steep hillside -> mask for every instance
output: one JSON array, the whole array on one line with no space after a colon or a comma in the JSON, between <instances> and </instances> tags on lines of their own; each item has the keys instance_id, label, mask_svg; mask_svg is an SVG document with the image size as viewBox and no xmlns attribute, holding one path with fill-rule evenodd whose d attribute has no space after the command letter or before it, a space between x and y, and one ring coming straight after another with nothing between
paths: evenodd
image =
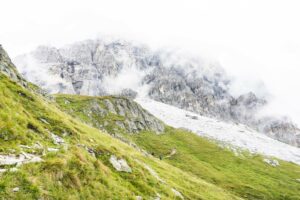
<instances>
[{"instance_id":1,"label":"steep hillside","mask_svg":"<svg viewBox=\"0 0 300 200\"><path fill-rule=\"evenodd\" d=\"M0 72L0 177L0 199L7 199L140 199L239 199L238 197L223 189L202 179L138 150L104 133L81 122L60 110L53 102L13 81ZM0 66L4 66L0 59Z\"/></svg>"},{"instance_id":2,"label":"steep hillside","mask_svg":"<svg viewBox=\"0 0 300 200\"><path fill-rule=\"evenodd\" d=\"M220 65L214 62L208 62L198 58L185 56L172 51L163 50L159 51L152 51L145 46L121 40L115 40L107 41L98 39L80 42L60 48L41 46L29 54L21 56L15 59L18 67L24 76L33 82L53 93L62 93L88 95L94 96L119 94L130 89L140 95L147 95L152 99L206 116L221 120L242 123L283 142L296 146L300 146L300 129L287 118L280 116L257 115L268 103L266 96L259 96L252 91L234 97L230 91L232 84L231 79ZM259 89L263 89L262 83Z\"/></svg>"},{"instance_id":3,"label":"steep hillside","mask_svg":"<svg viewBox=\"0 0 300 200\"><path fill-rule=\"evenodd\" d=\"M117 131L119 138L138 149L142 148L154 156L195 176L220 187L242 198L249 199L299 199L300 182L300 166L274 158L248 152L235 147L220 145L206 138L200 137L188 131L181 129L175 129L167 126L161 134L155 134L155 132L150 130L143 130L133 135L129 130ZM105 101L111 98L114 103L125 101L124 98L116 97L82 97L71 95L57 95L56 100L64 110L83 121L90 124L95 125L94 118L87 114L92 112L91 102L97 102L101 105ZM101 126L100 129L104 129L109 133L113 135L117 133L108 126ZM96 120L99 122L107 120L106 117L97 116ZM119 122L112 120L110 126L117 127ZM169 108L170 112L167 114L173 114L175 119L178 114ZM192 114L188 118L194 118ZM157 111L160 108L157 104ZM224 131L224 134L231 134ZM190 119L196 121L198 119Z\"/></svg>"}]
</instances>

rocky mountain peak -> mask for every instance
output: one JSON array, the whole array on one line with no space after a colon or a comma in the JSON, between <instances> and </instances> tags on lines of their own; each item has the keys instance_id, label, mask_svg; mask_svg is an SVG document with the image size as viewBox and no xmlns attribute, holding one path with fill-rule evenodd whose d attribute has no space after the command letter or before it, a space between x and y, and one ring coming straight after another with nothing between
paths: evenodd
<instances>
[{"instance_id":1,"label":"rocky mountain peak","mask_svg":"<svg viewBox=\"0 0 300 200\"><path fill-rule=\"evenodd\" d=\"M280 118L282 126L276 126L277 128L267 128L273 123L278 124L278 117L268 116L258 117L257 113L268 103L266 99L259 97L253 92L242 94L236 98L230 93L231 79L218 63L210 62L198 58L185 56L178 53L166 50L153 51L147 47L120 40L105 41L100 39L78 42L58 49L51 47L41 47L25 56L21 56L16 59L20 71L31 81L53 93L77 94L94 96L113 95L126 95L134 98L139 95L145 95L152 99L203 115L225 121L244 124L262 132L278 140L298 146L300 145L297 141L298 129L287 131L285 124L290 124L284 118ZM29 65L28 58L37 66L28 72ZM44 80L40 81L42 76Z\"/></svg>"}]
</instances>

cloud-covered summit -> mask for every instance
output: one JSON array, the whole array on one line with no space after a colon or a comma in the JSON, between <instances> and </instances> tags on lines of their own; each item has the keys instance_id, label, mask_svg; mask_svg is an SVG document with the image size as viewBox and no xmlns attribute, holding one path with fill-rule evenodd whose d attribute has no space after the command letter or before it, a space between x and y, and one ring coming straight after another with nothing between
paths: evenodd
<instances>
[{"instance_id":1,"label":"cloud-covered summit","mask_svg":"<svg viewBox=\"0 0 300 200\"><path fill-rule=\"evenodd\" d=\"M98 39L79 42L60 48L41 46L29 54L17 57L15 61L19 69L25 77L52 93L65 93L86 95L127 94L131 96L140 95L147 96L156 100L207 116L222 120L245 124L279 140L296 146L300 146L299 130L294 124L284 117L272 117L260 112L269 103L265 97L252 91L237 95L230 92L234 83L232 79L218 63L181 54L175 51L165 50L153 51L146 46L137 44L122 40L102 40Z\"/></svg>"}]
</instances>

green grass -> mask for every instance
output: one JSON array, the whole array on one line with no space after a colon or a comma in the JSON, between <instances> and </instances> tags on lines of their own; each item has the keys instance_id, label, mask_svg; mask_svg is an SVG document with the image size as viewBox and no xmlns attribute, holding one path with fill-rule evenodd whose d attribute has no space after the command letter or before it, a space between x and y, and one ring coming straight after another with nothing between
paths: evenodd
<instances>
[{"instance_id":1,"label":"green grass","mask_svg":"<svg viewBox=\"0 0 300 200\"><path fill-rule=\"evenodd\" d=\"M282 161L278 167L273 167L263 162L263 157L259 155L252 155L244 151L240 156L236 156L230 151L220 147L214 143L209 141L194 134L183 130L168 128L165 134L157 135L150 133L143 133L131 136L133 140L137 144L158 157L162 157L164 161L211 183L219 186L241 197L248 199L300 199L300 183L295 180L300 176L300 167L294 164ZM170 157L166 157L175 147L178 152Z\"/></svg>"},{"instance_id":2,"label":"green grass","mask_svg":"<svg viewBox=\"0 0 300 200\"><path fill-rule=\"evenodd\" d=\"M166 127L165 133L158 135L151 132L144 132L137 134L133 134L122 132L124 138L132 141L158 158L162 158L162 162L168 163L186 172L192 176L200 179L222 188L230 193L245 199L300 199L300 184L296 179L300 179L300 166L290 163L284 161L280 161L280 166L273 167L263 162L263 157L259 155L252 155L242 150L240 155L235 157L234 153L226 149L222 148L214 142L198 136L188 131ZM88 117L83 110L89 110L88 104L92 101L97 101L100 105L103 100L109 98L117 98L115 97L83 97L71 95L58 95L56 99L59 105L65 110L82 121L97 127L95 124L110 120L110 128L115 126L113 118L109 119L97 116L97 123L94 122L92 118ZM174 156L168 157L170 153L175 147L177 152ZM115 132L109 128L107 130L110 134ZM64 104L65 100L69 101L69 104Z\"/></svg>"},{"instance_id":3,"label":"green grass","mask_svg":"<svg viewBox=\"0 0 300 200\"><path fill-rule=\"evenodd\" d=\"M169 163L150 156L146 156L128 145L78 120L62 111L53 103L39 94L22 87L11 81L5 76L0 74L0 154L18 153L25 150L43 157L44 162L22 165L17 172L6 172L0 174L0 199L108 199L136 199L136 195L140 195L145 199L151 199L159 193L162 199L176 199L171 189L174 188L182 193L186 199L239 199L237 196L188 172L174 166ZM108 161L110 155L115 155L119 158L124 158L132 169L132 173L117 172ZM20 144L31 146L38 142L45 147L55 147L61 149L56 153L48 153L42 156L42 151L28 150L20 148ZM68 145L67 149L54 144L50 136L50 132L64 138ZM166 183L159 182L147 169L144 164L150 166ZM95 157L89 154L84 146L94 149L97 153ZM11 192L16 187L21 189L17 192Z\"/></svg>"}]
</instances>

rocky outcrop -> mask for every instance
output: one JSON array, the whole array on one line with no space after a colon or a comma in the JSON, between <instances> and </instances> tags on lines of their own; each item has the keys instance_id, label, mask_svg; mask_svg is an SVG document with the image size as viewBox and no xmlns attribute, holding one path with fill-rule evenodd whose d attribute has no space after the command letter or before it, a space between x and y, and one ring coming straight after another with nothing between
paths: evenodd
<instances>
[{"instance_id":1,"label":"rocky outcrop","mask_svg":"<svg viewBox=\"0 0 300 200\"><path fill-rule=\"evenodd\" d=\"M300 129L293 122L286 118L276 118L264 117L266 118L261 118L258 124L257 123L258 130L266 134L270 137L292 145L300 147Z\"/></svg>"},{"instance_id":2,"label":"rocky outcrop","mask_svg":"<svg viewBox=\"0 0 300 200\"><path fill-rule=\"evenodd\" d=\"M19 83L24 86L26 85L26 81L21 77L17 70L15 66L12 62L11 60L4 49L3 50L1 43L0 46L0 72L4 74L10 78L10 79Z\"/></svg>"},{"instance_id":3,"label":"rocky outcrop","mask_svg":"<svg viewBox=\"0 0 300 200\"><path fill-rule=\"evenodd\" d=\"M109 96L105 97L81 97L69 95L57 95L56 100L61 106L61 107L74 116L79 117L86 122L91 124L96 127L100 129L104 129L112 134L116 134L121 132L126 133L137 133L141 131L151 131L156 133L160 133L164 131L164 124L143 108L132 100L124 97Z\"/></svg>"},{"instance_id":4,"label":"rocky outcrop","mask_svg":"<svg viewBox=\"0 0 300 200\"><path fill-rule=\"evenodd\" d=\"M283 118L265 116L257 118L257 113L268 103L264 97L258 97L255 93L251 92L235 97L230 93L231 81L222 67L215 63L206 63L200 59L183 56L173 52L164 51L154 52L143 46L120 40L107 41L97 40L89 40L70 45L59 49L52 47L43 46L25 56L18 57L16 61L21 72L31 81L38 84L53 93L60 93L77 94L97 96L102 95L119 95L134 98L138 95L147 95L152 99L203 115L225 121L245 124L276 139L300 147L299 138L300 131L294 124ZM37 68L28 71L29 64L28 59L35 61ZM138 129L139 124L132 125L132 130ZM41 74L48 74L41 83Z\"/></svg>"}]
</instances>

